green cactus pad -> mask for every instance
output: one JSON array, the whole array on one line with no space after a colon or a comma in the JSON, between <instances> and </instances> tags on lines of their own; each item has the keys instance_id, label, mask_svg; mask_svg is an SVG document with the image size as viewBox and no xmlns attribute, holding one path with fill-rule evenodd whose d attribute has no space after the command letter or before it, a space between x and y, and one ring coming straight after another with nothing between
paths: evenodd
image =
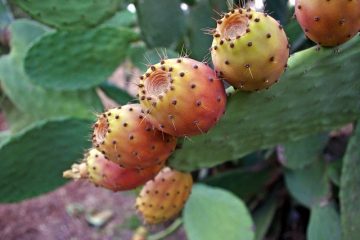
<instances>
[{"instance_id":1,"label":"green cactus pad","mask_svg":"<svg viewBox=\"0 0 360 240\"><path fill-rule=\"evenodd\" d=\"M311 211L309 224L307 230L307 238L305 239L312 240L341 240L341 234L340 217L336 207L335 203L331 202L325 204L322 206L317 206L312 208ZM350 239L356 239L357 235L356 237Z\"/></svg>"},{"instance_id":2,"label":"green cactus pad","mask_svg":"<svg viewBox=\"0 0 360 240\"><path fill-rule=\"evenodd\" d=\"M293 197L302 204L308 207L318 206L329 200L331 196L330 182L326 174L326 167L324 161L319 160L302 169L290 170L285 170L285 180L287 188Z\"/></svg>"},{"instance_id":3,"label":"green cactus pad","mask_svg":"<svg viewBox=\"0 0 360 240\"><path fill-rule=\"evenodd\" d=\"M56 28L65 29L81 29L93 27L112 16L117 10L120 0L100 0L102 1L94 0L81 1L75 0L68 0L65 2L57 0L48 0L44 1L40 0L15 0L14 2L22 9L35 19L41 22Z\"/></svg>"},{"instance_id":4,"label":"green cactus pad","mask_svg":"<svg viewBox=\"0 0 360 240\"><path fill-rule=\"evenodd\" d=\"M173 45L177 43L185 32L185 15L180 6L181 2L178 0L137 0L136 3L138 19L140 27L142 32L143 38L149 47L168 47Z\"/></svg>"},{"instance_id":5,"label":"green cactus pad","mask_svg":"<svg viewBox=\"0 0 360 240\"><path fill-rule=\"evenodd\" d=\"M289 70L285 72L280 81L269 89L254 93L236 92L229 97L226 114L214 129L205 135L194 137L185 141L181 149L177 150L170 161L170 165L177 169L190 170L217 165L225 161L237 159L255 150L271 147L277 144L297 140L301 138L341 126L356 119L360 116L360 83L359 79L360 71L358 64L360 60L360 42L358 36L335 50L322 48L318 51L314 48L296 53L289 59Z\"/></svg>"},{"instance_id":6,"label":"green cactus pad","mask_svg":"<svg viewBox=\"0 0 360 240\"><path fill-rule=\"evenodd\" d=\"M341 174L340 183L340 193L341 215L341 221L343 232L343 240L348 240L357 239L360 235L360 210L359 206L360 192L360 148L360 126L358 125L354 134L350 141L345 154L343 162L343 166Z\"/></svg>"},{"instance_id":7,"label":"green cactus pad","mask_svg":"<svg viewBox=\"0 0 360 240\"><path fill-rule=\"evenodd\" d=\"M0 202L15 202L42 194L50 191L66 182L62 177L62 172L68 168L73 163L82 158L83 149L90 145L85 136L89 134L90 122L82 120L67 119L44 122L40 122L2 142L0 149L0 157L1 155L0 167L3 171L0 171Z\"/></svg>"},{"instance_id":8,"label":"green cactus pad","mask_svg":"<svg viewBox=\"0 0 360 240\"><path fill-rule=\"evenodd\" d=\"M134 32L128 29L122 29L111 27L103 27L87 31L55 32L45 35L32 44L28 51L24 61L25 70L29 77L32 83L49 89L64 90L85 89L99 84L107 79L122 62L126 56L130 41L132 41L136 35Z\"/></svg>"},{"instance_id":9,"label":"green cactus pad","mask_svg":"<svg viewBox=\"0 0 360 240\"><path fill-rule=\"evenodd\" d=\"M2 81L2 87L4 92L21 112L26 113L37 119L49 118L57 116L93 117L93 112L101 111L101 103L94 89L81 91L65 92L49 91L32 84L24 72L22 65L24 56L28 45L36 38L46 33L46 29L42 26L34 22L27 20L17 20L10 26L11 38L11 51L10 55L3 56L0 60L0 77Z\"/></svg>"},{"instance_id":10,"label":"green cactus pad","mask_svg":"<svg viewBox=\"0 0 360 240\"><path fill-rule=\"evenodd\" d=\"M255 236L254 229L254 223L244 202L231 193L220 188L211 187L201 184L197 184L192 187L192 192L189 199L184 208L184 226L188 239L199 240L217 240L221 239L232 240L253 240Z\"/></svg>"},{"instance_id":11,"label":"green cactus pad","mask_svg":"<svg viewBox=\"0 0 360 240\"><path fill-rule=\"evenodd\" d=\"M292 169L298 169L303 168L308 165L320 158L323 151L327 142L328 138L327 134L320 134L318 135L311 136L298 140L300 141L294 141L283 144L279 149L279 153L283 156L281 159L281 163L286 167Z\"/></svg>"}]
</instances>

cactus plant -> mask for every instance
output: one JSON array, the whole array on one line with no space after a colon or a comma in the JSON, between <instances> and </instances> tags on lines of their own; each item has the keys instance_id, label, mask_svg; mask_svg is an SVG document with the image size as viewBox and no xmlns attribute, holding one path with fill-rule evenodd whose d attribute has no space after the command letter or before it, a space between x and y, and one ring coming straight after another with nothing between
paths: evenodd
<instances>
[{"instance_id":1,"label":"cactus plant","mask_svg":"<svg viewBox=\"0 0 360 240\"><path fill-rule=\"evenodd\" d=\"M360 68L360 52L358 0L320 1L298 0L294 6L287 0L271 1L175 0L150 0L120 1L116 0L62 1L15 0L0 10L0 130L0 190L0 202L17 202L49 192L65 183L61 173L74 163L79 163L84 151L90 147L91 125L100 117L95 129L94 146L105 153L101 160L90 157L87 171L95 183L114 190L123 190L141 185L145 178L139 179L137 173L145 171L148 182L141 192L136 206L148 223L170 220L163 225L166 229L154 234L156 227L141 226L149 239L165 238L182 224L189 240L217 240L222 238L238 240L282 239L291 237L310 240L333 239L354 240L360 235L357 200L359 195L358 146L359 127L356 123L360 116ZM152 179L156 171L147 172L147 167L158 170L164 164L186 178L189 185L192 176L195 183L180 200L174 198L170 204L168 198L149 192L167 189L169 194L181 186L160 177ZM314 34L319 31L320 37L328 38L324 32L329 29L334 40L339 28L346 29L347 35L328 43ZM130 173L128 185L122 186L121 173ZM335 19L340 24L326 29L322 25ZM169 86L160 81L170 73ZM154 154L152 147L161 145L167 143ZM84 164L77 164L74 170L84 169ZM319 3L323 6L320 13L314 7ZM166 93L156 100L160 89ZM117 162L119 149L123 158ZM158 71L167 73L158 78ZM7 5L5 1L0 1L0 7ZM137 108L130 113L129 105ZM210 84L207 75L215 81Z\"/></svg>"}]
</instances>

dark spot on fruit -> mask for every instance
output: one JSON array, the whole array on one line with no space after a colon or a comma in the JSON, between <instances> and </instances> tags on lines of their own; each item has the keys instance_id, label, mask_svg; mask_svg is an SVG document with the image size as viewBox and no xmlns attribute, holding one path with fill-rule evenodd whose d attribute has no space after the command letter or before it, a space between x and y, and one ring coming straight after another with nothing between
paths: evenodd
<instances>
[{"instance_id":1,"label":"dark spot on fruit","mask_svg":"<svg viewBox=\"0 0 360 240\"><path fill-rule=\"evenodd\" d=\"M230 47L233 48L234 48L234 43L230 43Z\"/></svg>"},{"instance_id":2,"label":"dark spot on fruit","mask_svg":"<svg viewBox=\"0 0 360 240\"><path fill-rule=\"evenodd\" d=\"M185 73L183 72L182 71L179 75L181 76L179 77L184 77Z\"/></svg>"},{"instance_id":3,"label":"dark spot on fruit","mask_svg":"<svg viewBox=\"0 0 360 240\"><path fill-rule=\"evenodd\" d=\"M249 47L251 47L253 45L252 42L248 42L247 45Z\"/></svg>"},{"instance_id":4,"label":"dark spot on fruit","mask_svg":"<svg viewBox=\"0 0 360 240\"><path fill-rule=\"evenodd\" d=\"M189 86L193 89L197 87L196 86L195 84L191 84L191 86Z\"/></svg>"}]
</instances>

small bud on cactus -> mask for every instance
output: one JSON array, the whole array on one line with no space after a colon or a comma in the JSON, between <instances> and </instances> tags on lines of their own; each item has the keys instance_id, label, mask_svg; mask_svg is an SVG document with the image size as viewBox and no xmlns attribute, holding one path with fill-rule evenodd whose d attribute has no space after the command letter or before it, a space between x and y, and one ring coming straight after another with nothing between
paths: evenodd
<instances>
[{"instance_id":1,"label":"small bud on cactus","mask_svg":"<svg viewBox=\"0 0 360 240\"><path fill-rule=\"evenodd\" d=\"M215 72L205 64L188 58L184 58L162 60L160 63L150 67L144 75L140 77L139 91L139 95L141 106L147 111L149 119L158 129L174 136L191 136L201 134L206 132L216 124L225 111L226 99L226 93L222 82L216 76Z\"/></svg>"},{"instance_id":2,"label":"small bud on cactus","mask_svg":"<svg viewBox=\"0 0 360 240\"><path fill-rule=\"evenodd\" d=\"M149 180L155 177L158 172L163 168L164 164L157 165L150 167L142 169L127 169L123 168L116 164L106 159L102 153L95 149L91 149L87 154L83 162L79 164L73 164L71 170L64 171L63 175L65 178L80 179L88 179L96 185L106 188L113 191L121 191L130 190L135 188L145 183Z\"/></svg>"},{"instance_id":3,"label":"small bud on cactus","mask_svg":"<svg viewBox=\"0 0 360 240\"><path fill-rule=\"evenodd\" d=\"M157 224L168 220L176 216L182 209L190 194L193 182L191 174L179 172L166 167L156 176L154 180L148 181L140 193L136 201L136 207L143 217L146 223L151 224Z\"/></svg>"},{"instance_id":4,"label":"small bud on cactus","mask_svg":"<svg viewBox=\"0 0 360 240\"><path fill-rule=\"evenodd\" d=\"M117 108L111 109L99 116L97 121L94 126L94 132L92 140L95 147L104 154L107 159L116 163L123 167L130 168L143 168L164 162L174 150L176 145L176 138L155 129L142 112L141 108L139 104L131 104Z\"/></svg>"},{"instance_id":5,"label":"small bud on cactus","mask_svg":"<svg viewBox=\"0 0 360 240\"><path fill-rule=\"evenodd\" d=\"M354 36L360 29L360 0L334 0L330 1L320 0L296 0L295 13L296 18L303 29L307 37L308 37L313 41L323 46L336 46L345 42Z\"/></svg>"},{"instance_id":6,"label":"small bud on cactus","mask_svg":"<svg viewBox=\"0 0 360 240\"><path fill-rule=\"evenodd\" d=\"M224 77L224 79L236 88L247 91L259 90L270 86L277 81L286 68L289 55L289 44L285 33L281 25L274 19L265 13L257 12L249 8L250 9L237 9L225 14L223 18L217 21L217 26L213 35L214 36L211 51L212 59L214 66L220 77Z\"/></svg>"}]
</instances>

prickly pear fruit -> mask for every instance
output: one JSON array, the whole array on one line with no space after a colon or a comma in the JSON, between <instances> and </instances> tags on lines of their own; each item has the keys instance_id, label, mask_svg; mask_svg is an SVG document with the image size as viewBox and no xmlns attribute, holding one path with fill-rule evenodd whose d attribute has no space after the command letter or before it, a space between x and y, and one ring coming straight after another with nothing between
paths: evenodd
<instances>
[{"instance_id":1,"label":"prickly pear fruit","mask_svg":"<svg viewBox=\"0 0 360 240\"><path fill-rule=\"evenodd\" d=\"M149 121L145 117L139 104L131 104L117 108L111 109L99 116L98 120L94 125L94 131L92 140L95 147L104 154L106 158L126 168L143 168L155 165L165 161L170 155L175 148L176 144L176 138L155 129Z\"/></svg>"},{"instance_id":2,"label":"prickly pear fruit","mask_svg":"<svg viewBox=\"0 0 360 240\"><path fill-rule=\"evenodd\" d=\"M307 37L308 37L313 41L323 46L336 46L352 38L360 30L360 0L305 0L296 0L295 15L299 23L303 29Z\"/></svg>"},{"instance_id":3,"label":"prickly pear fruit","mask_svg":"<svg viewBox=\"0 0 360 240\"><path fill-rule=\"evenodd\" d=\"M157 224L168 220L176 216L182 209L190 194L193 181L190 173L183 173L166 167L158 173L154 180L151 180L146 183L136 200L136 207L137 209L143 217L146 223L151 224Z\"/></svg>"},{"instance_id":4,"label":"prickly pear fruit","mask_svg":"<svg viewBox=\"0 0 360 240\"><path fill-rule=\"evenodd\" d=\"M183 57L176 59L166 59L148 69L144 75L140 77L139 91L139 95L141 106L147 111L149 120L160 130L174 136L191 136L200 134L206 132L216 124L225 111L226 99L226 95L222 81L217 78L215 72L205 64L188 58Z\"/></svg>"},{"instance_id":5,"label":"prickly pear fruit","mask_svg":"<svg viewBox=\"0 0 360 240\"><path fill-rule=\"evenodd\" d=\"M80 179L88 179L96 185L109 189L113 191L123 191L133 189L145 183L149 180L155 177L158 172L164 167L164 162L147 168L141 169L127 169L123 168L116 164L106 159L102 153L95 149L91 149L86 155L84 161L79 164L73 164L71 170L68 170L63 173L63 176L67 178Z\"/></svg>"},{"instance_id":6,"label":"prickly pear fruit","mask_svg":"<svg viewBox=\"0 0 360 240\"><path fill-rule=\"evenodd\" d=\"M213 33L213 41L211 49L211 53L212 59L215 69L221 77L236 88L246 91L261 90L259 89L267 88L276 82L287 66L287 62L289 55L289 44L285 33L281 25L274 19L265 13L257 12L249 8L245 9L234 9L230 12L224 15L221 19L217 21L217 26Z\"/></svg>"}]
</instances>

